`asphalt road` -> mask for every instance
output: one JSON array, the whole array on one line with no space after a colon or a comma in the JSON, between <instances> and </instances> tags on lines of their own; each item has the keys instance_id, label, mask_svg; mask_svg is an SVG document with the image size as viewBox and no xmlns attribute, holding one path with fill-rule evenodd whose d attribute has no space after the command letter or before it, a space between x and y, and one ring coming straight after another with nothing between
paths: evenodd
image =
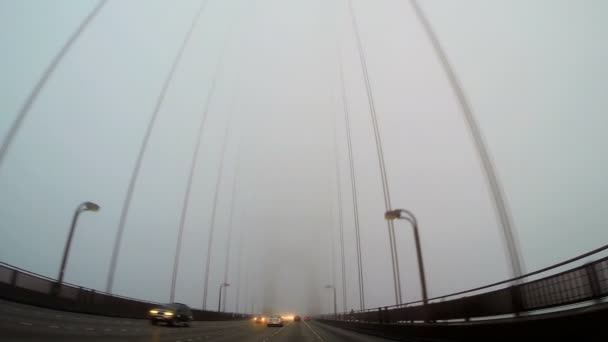
<instances>
[{"instance_id":1,"label":"asphalt road","mask_svg":"<svg viewBox=\"0 0 608 342\"><path fill-rule=\"evenodd\" d=\"M114 342L118 341L141 342L185 342L200 341L237 342L293 342L306 341L317 342L336 342L340 341L359 342L379 342L388 340L360 334L325 325L314 321L308 322L287 322L284 327L268 327L248 321L198 322L192 322L191 327L152 326L145 320L114 318L57 311L0 300L0 341L22 342L55 341L88 341L99 342L103 341Z\"/></svg>"}]
</instances>

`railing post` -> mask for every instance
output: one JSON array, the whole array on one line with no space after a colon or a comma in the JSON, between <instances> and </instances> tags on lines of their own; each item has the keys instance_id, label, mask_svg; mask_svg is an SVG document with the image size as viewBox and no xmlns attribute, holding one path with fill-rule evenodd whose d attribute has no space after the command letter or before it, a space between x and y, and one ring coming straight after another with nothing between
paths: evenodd
<instances>
[{"instance_id":1,"label":"railing post","mask_svg":"<svg viewBox=\"0 0 608 342\"><path fill-rule=\"evenodd\" d=\"M94 305L94 300L96 291L93 289L89 290L91 291L87 291L87 295L88 301L91 305Z\"/></svg>"},{"instance_id":2,"label":"railing post","mask_svg":"<svg viewBox=\"0 0 608 342\"><path fill-rule=\"evenodd\" d=\"M16 287L18 276L19 272L13 268L11 278L11 282L10 282L12 287Z\"/></svg>"},{"instance_id":3,"label":"railing post","mask_svg":"<svg viewBox=\"0 0 608 342\"><path fill-rule=\"evenodd\" d=\"M521 312L524 310L522 298L522 285L513 285L510 287L511 299L514 313L516 317L519 317Z\"/></svg>"},{"instance_id":4,"label":"railing post","mask_svg":"<svg viewBox=\"0 0 608 342\"><path fill-rule=\"evenodd\" d=\"M78 291L75 299L77 303L87 304L86 298L87 297L83 296L83 288L84 287L80 286L78 287Z\"/></svg>"},{"instance_id":5,"label":"railing post","mask_svg":"<svg viewBox=\"0 0 608 342\"><path fill-rule=\"evenodd\" d=\"M589 263L585 265L585 270L590 287L591 294L593 299L597 301L601 296L601 290L596 270L595 265L595 263Z\"/></svg>"},{"instance_id":6,"label":"railing post","mask_svg":"<svg viewBox=\"0 0 608 342\"><path fill-rule=\"evenodd\" d=\"M58 282L53 282L53 284L51 286L51 294L55 296L59 296L61 287L62 285Z\"/></svg>"}]
</instances>

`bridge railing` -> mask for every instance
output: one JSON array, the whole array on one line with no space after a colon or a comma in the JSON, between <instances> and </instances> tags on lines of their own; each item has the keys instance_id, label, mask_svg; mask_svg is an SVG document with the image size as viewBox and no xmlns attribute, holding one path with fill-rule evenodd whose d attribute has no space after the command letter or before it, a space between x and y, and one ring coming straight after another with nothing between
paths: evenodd
<instances>
[{"instance_id":1,"label":"bridge railing","mask_svg":"<svg viewBox=\"0 0 608 342\"><path fill-rule=\"evenodd\" d=\"M59 310L107 316L130 318L146 318L148 311L159 303L106 293L92 289L68 283L57 284L57 280L38 274L4 263L0 262L0 298L12 301ZM243 319L249 316L242 314L206 311L193 309L194 320L224 320Z\"/></svg>"},{"instance_id":2,"label":"bridge railing","mask_svg":"<svg viewBox=\"0 0 608 342\"><path fill-rule=\"evenodd\" d=\"M344 312L337 315L323 315L322 318L355 321L387 323L401 322L449 320L463 319L468 320L472 318L506 315L560 307L566 305L580 303L592 300L597 300L608 295L608 256L555 274L549 275L535 280L525 281L526 278L544 274L601 252L608 249L607 245L576 257L522 276L476 288L429 299L429 304L423 305L421 301L383 307L348 313ZM460 298L445 300L447 298L456 296ZM500 286L504 287L497 289L489 290Z\"/></svg>"}]
</instances>

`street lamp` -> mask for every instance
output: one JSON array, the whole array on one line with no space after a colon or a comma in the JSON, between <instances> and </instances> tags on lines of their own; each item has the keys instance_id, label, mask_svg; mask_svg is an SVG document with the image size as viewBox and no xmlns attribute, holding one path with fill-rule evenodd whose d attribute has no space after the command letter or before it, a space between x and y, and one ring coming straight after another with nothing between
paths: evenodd
<instances>
[{"instance_id":1,"label":"street lamp","mask_svg":"<svg viewBox=\"0 0 608 342\"><path fill-rule=\"evenodd\" d=\"M222 291L223 288L226 287L230 286L230 284L225 282L223 282L220 286L219 292L218 309L217 311L219 312L221 311L221 307Z\"/></svg>"},{"instance_id":2,"label":"street lamp","mask_svg":"<svg viewBox=\"0 0 608 342\"><path fill-rule=\"evenodd\" d=\"M91 202L83 202L77 207L73 217L70 230L68 236L66 244L64 248L63 256L59 272L57 284L57 291L63 282L64 275L70 248L74 233L77 221L80 214L85 211L99 211L100 207L98 204Z\"/></svg>"},{"instance_id":3,"label":"street lamp","mask_svg":"<svg viewBox=\"0 0 608 342\"><path fill-rule=\"evenodd\" d=\"M423 301L424 305L428 304L428 300L424 267L420 243L418 228L418 224L416 219L413 213L407 210L403 209L394 209L396 210L387 211L384 216L386 220L404 219L410 222L413 228L417 255L419 272L422 292Z\"/></svg>"},{"instance_id":4,"label":"street lamp","mask_svg":"<svg viewBox=\"0 0 608 342\"><path fill-rule=\"evenodd\" d=\"M338 318L337 317L337 303L336 294L336 290L335 286L331 285L326 285L325 288L329 289L333 289L333 295L334 313L334 319Z\"/></svg>"}]
</instances>

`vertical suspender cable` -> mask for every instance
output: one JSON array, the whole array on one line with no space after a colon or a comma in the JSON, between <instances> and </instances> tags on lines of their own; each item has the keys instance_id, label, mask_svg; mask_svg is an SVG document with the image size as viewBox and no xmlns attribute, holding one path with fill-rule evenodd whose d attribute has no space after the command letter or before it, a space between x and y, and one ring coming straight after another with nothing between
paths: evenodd
<instances>
[{"instance_id":1,"label":"vertical suspender cable","mask_svg":"<svg viewBox=\"0 0 608 342\"><path fill-rule=\"evenodd\" d=\"M207 249L207 254L204 275L203 294L202 309L206 311L206 304L208 288L210 266L212 253L213 242L215 223L219 193L223 177L223 172L225 157L225 152L230 133L232 126L232 120L234 108L230 108L229 117L224 134L220 152L220 162L218 166L215 191L213 200L212 215L211 215Z\"/></svg>"},{"instance_id":2,"label":"vertical suspender cable","mask_svg":"<svg viewBox=\"0 0 608 342\"><path fill-rule=\"evenodd\" d=\"M486 177L494 202L494 206L501 226L508 259L511 267L512 277L517 277L522 275L525 270L524 262L521 256L520 248L510 213L507 200L497 174L485 141L464 90L451 64L445 51L424 12L416 0L409 0L410 3L427 36L430 41L457 99L473 140Z\"/></svg>"},{"instance_id":3,"label":"vertical suspender cable","mask_svg":"<svg viewBox=\"0 0 608 342\"><path fill-rule=\"evenodd\" d=\"M241 288L241 284L242 260L244 244L243 242L244 236L244 230L241 226L239 237L239 246L237 256L237 276L236 283L235 306L235 313L239 313L239 304Z\"/></svg>"},{"instance_id":4,"label":"vertical suspender cable","mask_svg":"<svg viewBox=\"0 0 608 342\"><path fill-rule=\"evenodd\" d=\"M228 278L230 259L230 254L232 243L233 219L236 197L238 185L238 179L240 167L240 151L241 147L240 143L240 139L237 148L236 158L237 158L235 167L234 172L231 195L231 201L229 215L227 243L227 247L225 259L224 270L224 283L228 283ZM224 293L223 304L222 302L223 311L225 311L227 294L227 287ZM237 296L238 294L238 288L237 291Z\"/></svg>"},{"instance_id":5,"label":"vertical suspender cable","mask_svg":"<svg viewBox=\"0 0 608 342\"><path fill-rule=\"evenodd\" d=\"M331 283L335 291L336 283L336 260L335 241L334 230L332 229L328 229L330 245L331 246L330 250L331 258L331 265L330 269L331 273ZM330 202L330 212L333 219L334 213L334 208L335 204L331 199ZM330 188L328 185L328 189ZM338 203L339 207L340 203Z\"/></svg>"},{"instance_id":6,"label":"vertical suspender cable","mask_svg":"<svg viewBox=\"0 0 608 342\"><path fill-rule=\"evenodd\" d=\"M343 312L346 312L347 308L347 299L346 276L346 271L344 241L344 230L342 200L342 190L340 173L340 163L338 146L337 135L336 119L334 116L334 146L335 166L337 189L337 201L339 233L340 251L341 280L342 296Z\"/></svg>"},{"instance_id":7,"label":"vertical suspender cable","mask_svg":"<svg viewBox=\"0 0 608 342\"><path fill-rule=\"evenodd\" d=\"M70 50L74 44L105 5L108 0L100 0L91 12L85 18L64 44L46 68L32 90L29 94L19 111L0 147L0 167L1 167L8 151L14 140L16 135L30 111L32 106L61 61Z\"/></svg>"},{"instance_id":8,"label":"vertical suspender cable","mask_svg":"<svg viewBox=\"0 0 608 342\"><path fill-rule=\"evenodd\" d=\"M114 278L121 245L122 238L131 203L134 190L141 167L143 161L143 157L147 148L151 133L165 98L167 91L193 32L205 7L206 0L203 0L196 13L176 55L171 66L170 70L165 79L155 105L153 112L146 129L130 179L120 218L119 224L115 238L106 288L106 292L112 293Z\"/></svg>"},{"instance_id":9,"label":"vertical suspender cable","mask_svg":"<svg viewBox=\"0 0 608 342\"><path fill-rule=\"evenodd\" d=\"M365 51L363 47L359 30L352 2L352 0L349 0L349 7L352 20L353 29L355 34L363 75L365 83L375 140L383 192L386 211L391 210L391 205L389 188L381 139L372 90L367 67L366 60ZM387 220L389 236L389 241L391 249L391 258L393 269L393 275L395 294L396 305L401 303L401 289L397 251L395 243L395 238L394 225L391 220Z\"/></svg>"},{"instance_id":10,"label":"vertical suspender cable","mask_svg":"<svg viewBox=\"0 0 608 342\"><path fill-rule=\"evenodd\" d=\"M341 88L345 122L346 128L347 145L348 151L351 188L353 207L353 213L355 232L356 249L359 290L359 295L360 309L365 310L365 293L363 276L362 253L361 248L358 203L356 179L354 164L354 160L352 144L352 140L349 108L346 93L343 67L341 57L340 49L338 46L339 58L339 64Z\"/></svg>"},{"instance_id":11,"label":"vertical suspender cable","mask_svg":"<svg viewBox=\"0 0 608 342\"><path fill-rule=\"evenodd\" d=\"M195 147L193 151L188 179L186 187L180 219L179 229L177 242L176 253L174 257L174 263L172 279L171 294L171 298L173 299L175 295L176 280L179 268L179 261L181 252L181 248L186 217L189 209L191 188L193 181L194 173L197 167L199 151L201 146L203 133L211 102L216 90L218 80L220 76L223 65L223 61L228 39L222 47L218 59L210 88L208 92L202 116L198 129Z\"/></svg>"},{"instance_id":12,"label":"vertical suspender cable","mask_svg":"<svg viewBox=\"0 0 608 342\"><path fill-rule=\"evenodd\" d=\"M333 118L333 138L335 166L335 173L337 196L338 221L340 250L340 261L341 281L342 303L342 311L346 313L348 305L347 287L346 278L346 265L344 239L344 216L341 179L340 156L339 150L337 125L338 115L338 111ZM345 101L342 64L339 41L337 26L334 29L336 34L335 41L335 45L337 49L336 57L340 66L340 78L342 94L342 100ZM336 22L336 17L334 17L334 25ZM333 98L335 99L335 94Z\"/></svg>"}]
</instances>

